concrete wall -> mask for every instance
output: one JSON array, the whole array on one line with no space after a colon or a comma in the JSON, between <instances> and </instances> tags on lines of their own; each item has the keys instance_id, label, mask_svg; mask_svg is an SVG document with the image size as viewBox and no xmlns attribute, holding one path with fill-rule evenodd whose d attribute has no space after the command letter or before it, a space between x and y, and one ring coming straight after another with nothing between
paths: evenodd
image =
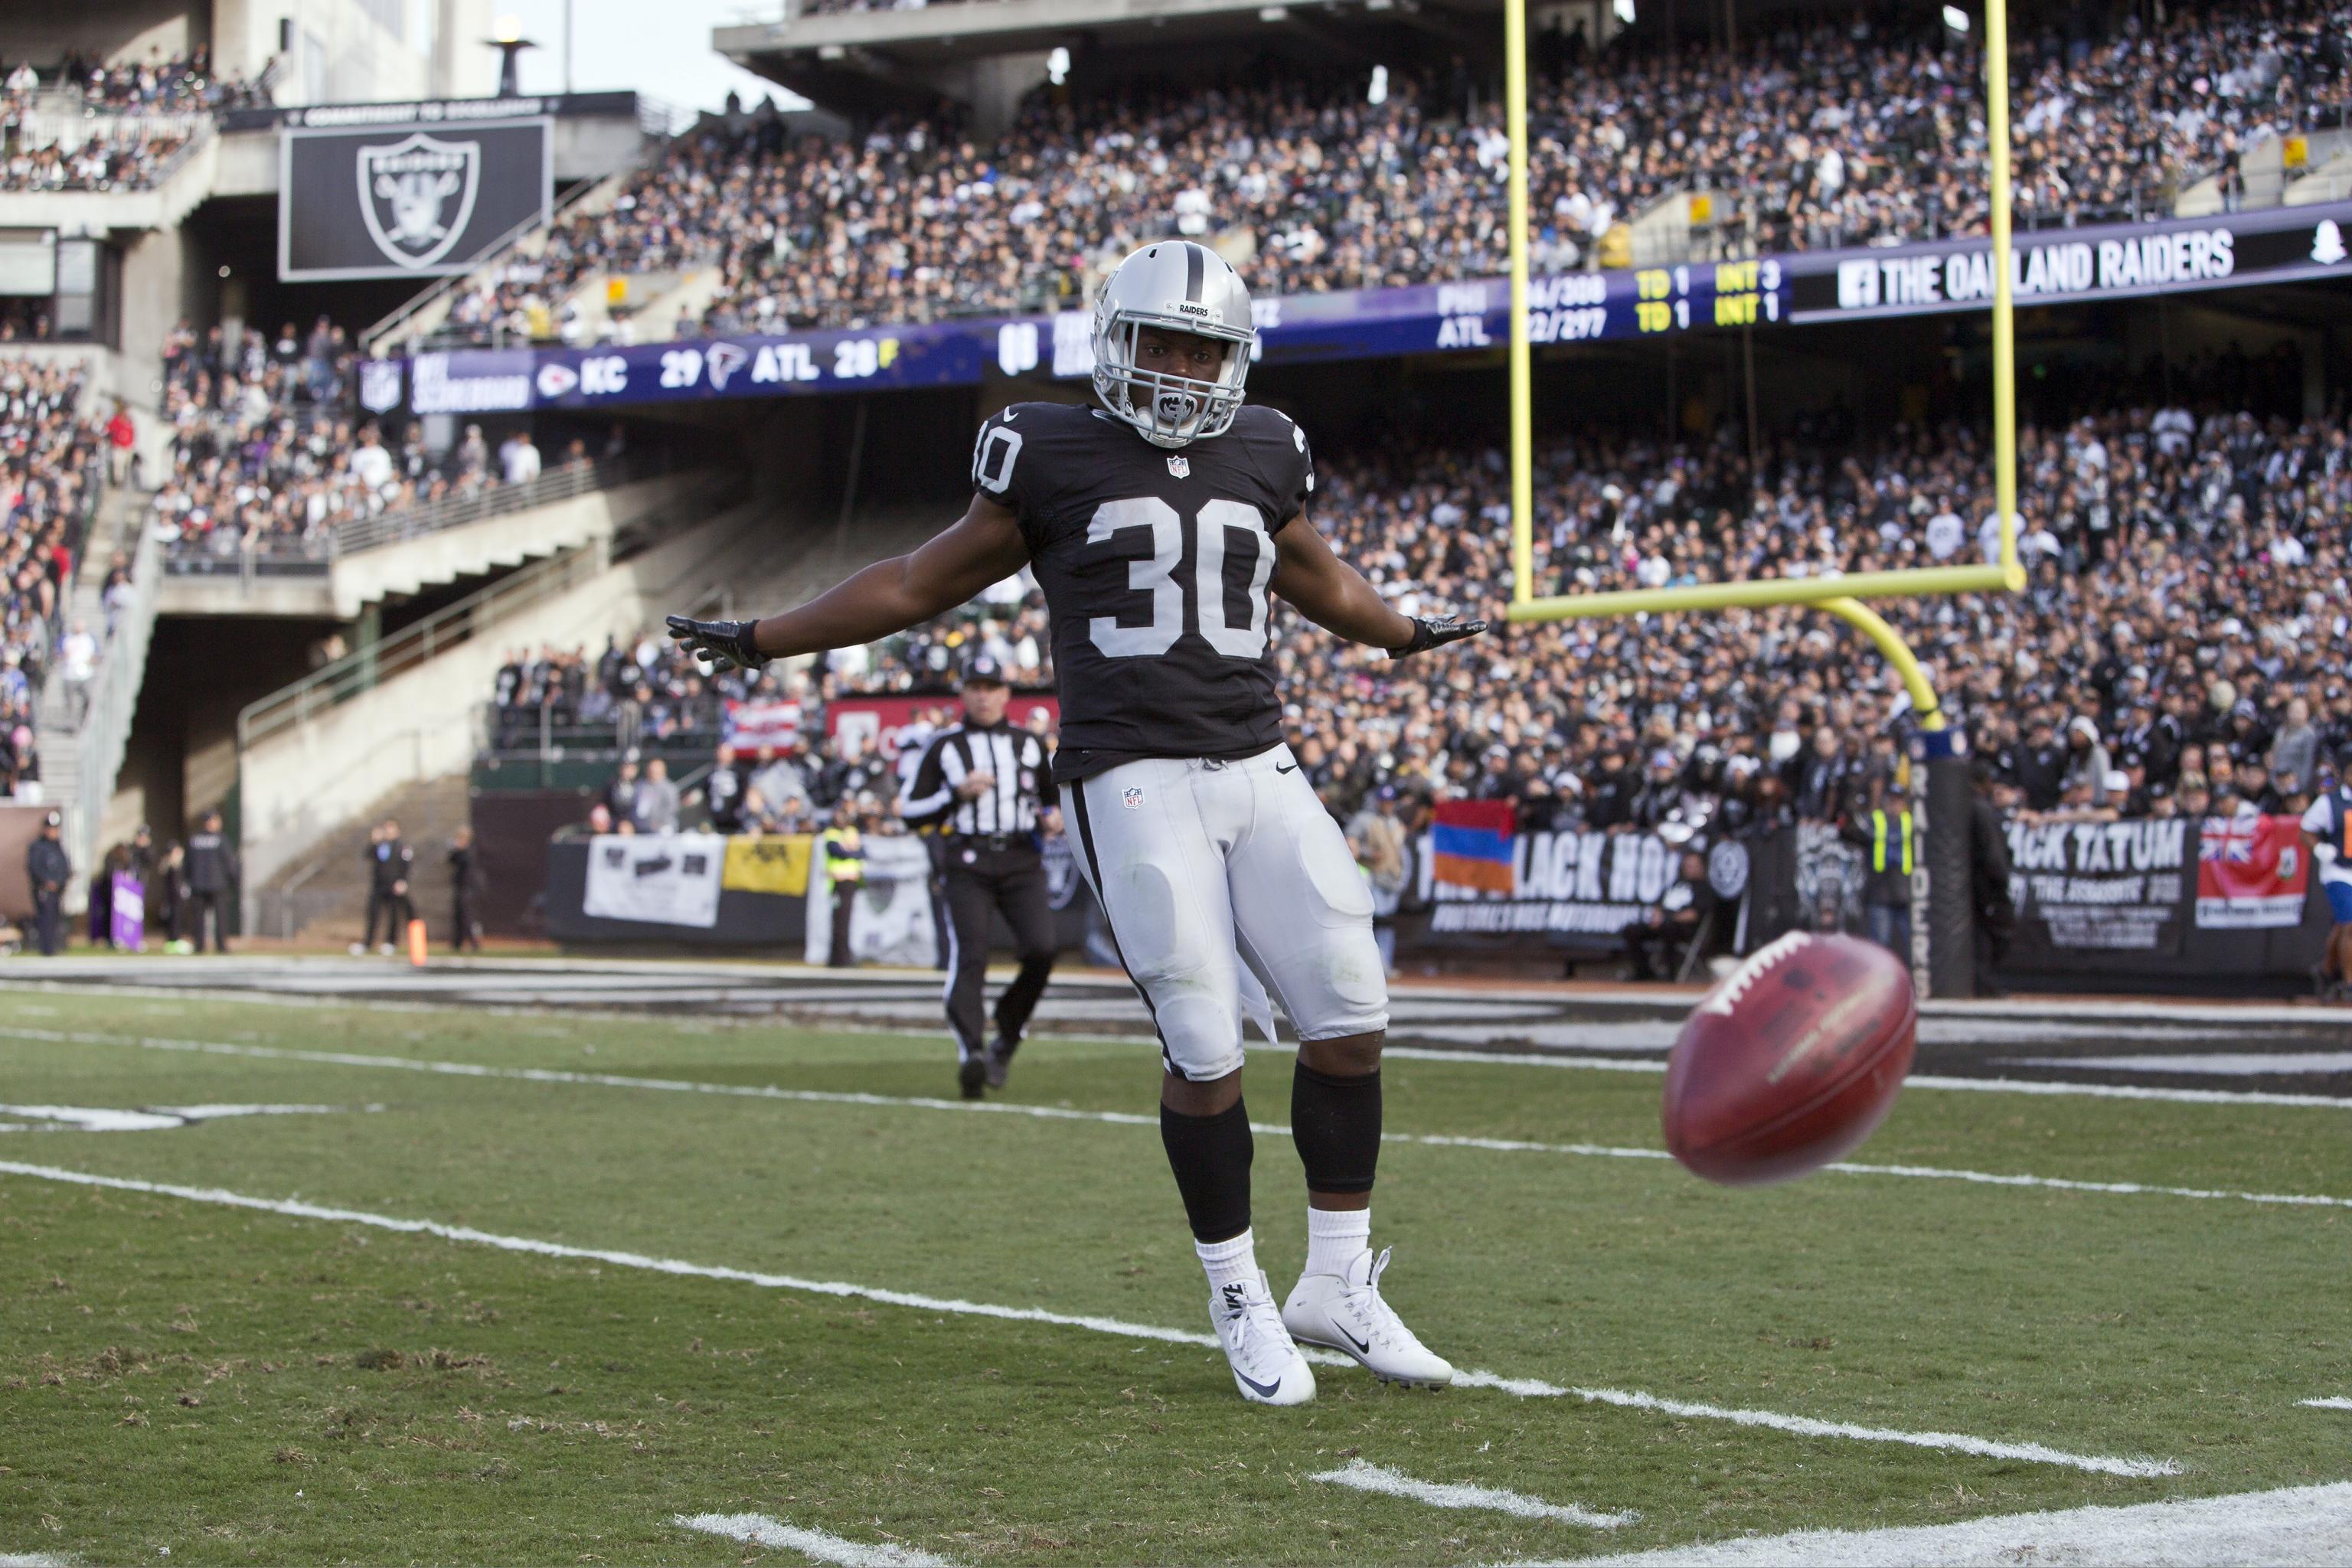
<instances>
[{"instance_id":1,"label":"concrete wall","mask_svg":"<svg viewBox=\"0 0 2352 1568\"><path fill-rule=\"evenodd\" d=\"M476 637L341 705L268 738L245 752L240 773L246 888L256 890L310 856L331 833L404 780L438 777L467 767L478 745L474 717L492 691L497 670L513 647L595 645L609 632L635 632L665 609L686 584L704 583L740 566L761 509L745 505L546 602L520 610Z\"/></svg>"},{"instance_id":2,"label":"concrete wall","mask_svg":"<svg viewBox=\"0 0 2352 1568\"><path fill-rule=\"evenodd\" d=\"M399 32L389 29L354 0L214 0L213 17L214 55L223 69L244 75L257 74L278 53L279 22L285 18L293 22L293 47L279 72L275 97L280 105L393 100L433 97L431 39L406 26L413 10L404 0L390 8L404 24Z\"/></svg>"},{"instance_id":3,"label":"concrete wall","mask_svg":"<svg viewBox=\"0 0 2352 1568\"><path fill-rule=\"evenodd\" d=\"M0 5L0 57L12 62L28 58L46 69L69 52L109 58L148 58L150 47L162 46L165 58L204 37L200 18L191 18L191 0L120 0L101 5L70 4L64 0Z\"/></svg>"}]
</instances>

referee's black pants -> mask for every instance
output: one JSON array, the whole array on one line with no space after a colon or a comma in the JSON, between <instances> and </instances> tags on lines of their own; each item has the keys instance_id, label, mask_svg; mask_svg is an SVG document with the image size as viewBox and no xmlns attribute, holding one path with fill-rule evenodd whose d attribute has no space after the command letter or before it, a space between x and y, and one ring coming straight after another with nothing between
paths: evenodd
<instances>
[{"instance_id":1,"label":"referee's black pants","mask_svg":"<svg viewBox=\"0 0 2352 1568\"><path fill-rule=\"evenodd\" d=\"M1041 855L1032 843L1021 838L993 847L991 839L950 838L946 841L942 873L950 933L946 1014L964 1058L982 1055L987 1047L984 986L993 911L1002 913L1013 936L1019 972L999 998L994 1019L996 1034L1017 1043L1046 984L1056 952Z\"/></svg>"}]
</instances>

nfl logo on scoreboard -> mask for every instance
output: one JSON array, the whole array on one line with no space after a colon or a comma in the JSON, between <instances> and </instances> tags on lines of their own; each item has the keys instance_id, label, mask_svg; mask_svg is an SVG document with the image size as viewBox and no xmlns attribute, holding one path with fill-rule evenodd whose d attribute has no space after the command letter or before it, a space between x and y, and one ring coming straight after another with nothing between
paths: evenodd
<instances>
[{"instance_id":1,"label":"nfl logo on scoreboard","mask_svg":"<svg viewBox=\"0 0 2352 1568\"><path fill-rule=\"evenodd\" d=\"M1169 470L1173 477L1182 479L1189 477L1189 458L1183 456L1172 455L1166 459Z\"/></svg>"}]
</instances>

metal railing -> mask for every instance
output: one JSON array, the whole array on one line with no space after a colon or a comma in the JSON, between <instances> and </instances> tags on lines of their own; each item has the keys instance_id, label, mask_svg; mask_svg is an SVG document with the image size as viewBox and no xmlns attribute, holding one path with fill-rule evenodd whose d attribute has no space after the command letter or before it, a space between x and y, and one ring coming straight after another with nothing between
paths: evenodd
<instances>
[{"instance_id":1,"label":"metal railing","mask_svg":"<svg viewBox=\"0 0 2352 1568\"><path fill-rule=\"evenodd\" d=\"M258 742L362 695L397 675L423 665L439 653L468 641L511 616L587 583L611 565L609 543L601 539L515 574L388 637L327 665L307 678L250 703L238 714L236 733L239 756Z\"/></svg>"},{"instance_id":2,"label":"metal railing","mask_svg":"<svg viewBox=\"0 0 2352 1568\"><path fill-rule=\"evenodd\" d=\"M233 555L207 555L200 549L171 557L165 569L173 575L313 576L328 574L336 561L345 556L674 472L682 465L672 454L658 451L566 465L516 485L495 485L467 495L449 497L420 507L348 520L311 541L243 548Z\"/></svg>"}]
</instances>

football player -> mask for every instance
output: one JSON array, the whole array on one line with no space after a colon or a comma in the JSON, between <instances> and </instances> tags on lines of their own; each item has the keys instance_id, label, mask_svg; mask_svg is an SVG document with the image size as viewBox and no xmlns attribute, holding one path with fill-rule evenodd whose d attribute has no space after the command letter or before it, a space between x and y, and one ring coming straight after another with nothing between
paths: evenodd
<instances>
[{"instance_id":1,"label":"football player","mask_svg":"<svg viewBox=\"0 0 2352 1568\"><path fill-rule=\"evenodd\" d=\"M1231 266L1200 244L1171 239L1134 252L1106 280L1092 320L1097 408L1022 403L983 422L972 455L973 500L962 519L910 554L873 564L801 608L755 622L668 621L677 640L719 668L876 641L951 609L1028 564L1048 601L1063 741L1052 769L1086 876L1162 1045L1162 1139L1210 1285L1211 1317L1244 1398L1285 1405L1311 1399L1316 1384L1298 1341L1343 1351L1386 1381L1443 1386L1454 1375L1381 1298L1387 1253L1371 1251L1369 1207L1381 1132L1380 1060L1387 1017L1385 970L1372 934L1370 894L1346 843L1284 742L1269 634L1270 592L1337 636L1406 657L1483 632L1484 621L1403 616L1335 553L1303 515L1316 482L1307 435L1280 412L1244 402L1255 337L1248 291ZM1253 1142L1242 1094L1244 963L1284 1006L1299 1037L1290 1114L1309 1200L1307 1263L1279 1310L1254 1256L1250 1189Z\"/></svg>"}]
</instances>

